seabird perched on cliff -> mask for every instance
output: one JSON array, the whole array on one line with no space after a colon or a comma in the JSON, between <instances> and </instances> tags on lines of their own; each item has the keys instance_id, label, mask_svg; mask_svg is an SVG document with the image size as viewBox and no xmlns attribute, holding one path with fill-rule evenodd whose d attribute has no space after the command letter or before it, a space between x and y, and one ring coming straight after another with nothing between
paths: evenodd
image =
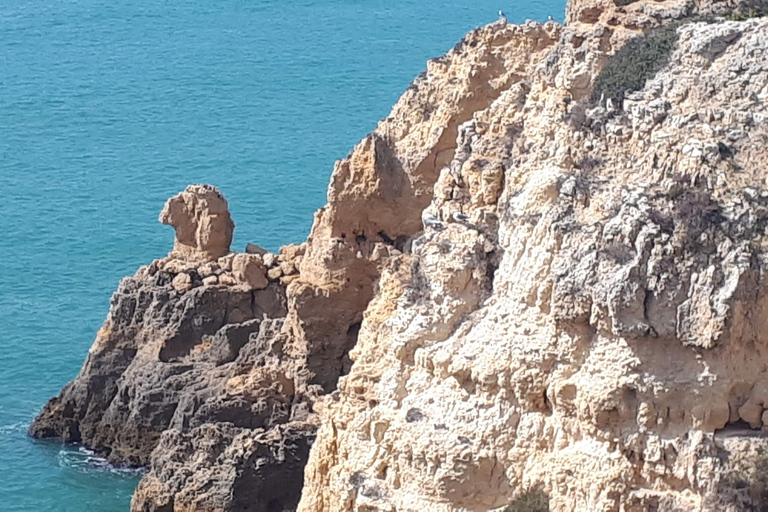
<instances>
[{"instance_id":1,"label":"seabird perched on cliff","mask_svg":"<svg viewBox=\"0 0 768 512\"><path fill-rule=\"evenodd\" d=\"M555 21L553 17L554 16L549 15L548 17L548 21Z\"/></svg>"},{"instance_id":2,"label":"seabird perched on cliff","mask_svg":"<svg viewBox=\"0 0 768 512\"><path fill-rule=\"evenodd\" d=\"M506 17L505 13L501 10L499 10L499 15L500 19L506 19Z\"/></svg>"},{"instance_id":3,"label":"seabird perched on cliff","mask_svg":"<svg viewBox=\"0 0 768 512\"><path fill-rule=\"evenodd\" d=\"M442 222L438 220L436 216L426 210L424 210L422 214L422 221L425 228L428 227L435 229L442 229L444 226Z\"/></svg>"},{"instance_id":4,"label":"seabird perched on cliff","mask_svg":"<svg viewBox=\"0 0 768 512\"><path fill-rule=\"evenodd\" d=\"M465 214L461 212L457 211L456 211L452 213L451 218L456 222L467 222L470 218Z\"/></svg>"}]
</instances>

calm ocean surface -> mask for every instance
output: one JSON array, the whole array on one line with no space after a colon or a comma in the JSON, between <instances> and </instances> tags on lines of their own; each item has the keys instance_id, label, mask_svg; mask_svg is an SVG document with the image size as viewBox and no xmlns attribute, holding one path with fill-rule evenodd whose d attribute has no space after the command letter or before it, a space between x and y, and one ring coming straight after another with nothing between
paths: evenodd
<instances>
[{"instance_id":1,"label":"calm ocean surface","mask_svg":"<svg viewBox=\"0 0 768 512\"><path fill-rule=\"evenodd\" d=\"M120 278L169 251L174 231L155 220L165 200L192 182L217 184L228 198L236 225L234 249L241 250L250 241L271 249L306 238L314 211L324 204L327 182L335 160L343 157L388 111L428 59L448 51L469 29L495 20L501 7L512 21L562 19L565 0L547 0L514 6L507 0L449 0L437 4L420 0L303 0L288 2L257 0L137 0L126 2L99 0L0 0L0 280L0 512L126 511L138 475L103 466L85 451L26 438L25 429L44 402L75 376L108 309L108 301Z\"/></svg>"}]
</instances>

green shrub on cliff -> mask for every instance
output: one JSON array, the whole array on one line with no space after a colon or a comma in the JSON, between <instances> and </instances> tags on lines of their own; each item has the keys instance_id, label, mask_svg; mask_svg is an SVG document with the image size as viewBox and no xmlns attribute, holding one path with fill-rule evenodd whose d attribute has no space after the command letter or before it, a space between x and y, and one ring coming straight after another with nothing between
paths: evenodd
<instances>
[{"instance_id":1,"label":"green shrub on cliff","mask_svg":"<svg viewBox=\"0 0 768 512\"><path fill-rule=\"evenodd\" d=\"M765 16L768 14L768 9L761 10L753 9L742 11L735 11L726 17L730 21L745 21L753 18Z\"/></svg>"},{"instance_id":2,"label":"green shrub on cliff","mask_svg":"<svg viewBox=\"0 0 768 512\"><path fill-rule=\"evenodd\" d=\"M627 93L639 90L645 85L646 81L654 77L658 71L668 63L670 55L678 39L677 29L680 24L671 24L632 38L621 48L612 57L595 80L595 85L592 95L592 100L597 101L611 99L620 103Z\"/></svg>"},{"instance_id":3,"label":"green shrub on cliff","mask_svg":"<svg viewBox=\"0 0 768 512\"><path fill-rule=\"evenodd\" d=\"M726 15L726 19L733 21L744 21L752 18L761 17L768 15L768 0L742 0L736 5L730 13Z\"/></svg>"},{"instance_id":4,"label":"green shrub on cliff","mask_svg":"<svg viewBox=\"0 0 768 512\"><path fill-rule=\"evenodd\" d=\"M543 491L536 489L523 494L512 503L505 508L504 512L549 512L549 498Z\"/></svg>"}]
</instances>

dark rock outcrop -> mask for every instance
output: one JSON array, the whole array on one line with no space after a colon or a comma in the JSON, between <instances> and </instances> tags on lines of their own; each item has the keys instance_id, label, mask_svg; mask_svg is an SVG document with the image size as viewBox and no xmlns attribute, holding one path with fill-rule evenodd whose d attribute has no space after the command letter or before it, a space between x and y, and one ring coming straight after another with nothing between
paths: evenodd
<instances>
[{"instance_id":1,"label":"dark rock outcrop","mask_svg":"<svg viewBox=\"0 0 768 512\"><path fill-rule=\"evenodd\" d=\"M215 187L197 185L169 200L169 206L182 204L184 216L176 215L169 221L177 230L177 241L170 255L138 270L135 276L124 278L112 298L110 310L78 376L47 404L28 430L31 436L81 443L97 451L116 465L144 466L150 468L135 495L131 509L145 511L182 510L240 510L256 512L294 510L300 496L304 469L317 426L310 403L320 386L309 385L305 350L287 343L285 320L288 310L285 277L296 271L292 261L302 253L298 246L288 255L225 254L217 259L199 256L210 252L211 240L230 239L232 226L224 198ZM186 233L184 223L197 226L184 247L190 258L179 254L178 232ZM267 279L262 255L272 268L284 267L278 279ZM218 229L229 231L227 236L209 232Z\"/></svg>"},{"instance_id":2,"label":"dark rock outcrop","mask_svg":"<svg viewBox=\"0 0 768 512\"><path fill-rule=\"evenodd\" d=\"M184 428L207 421L230 421L234 424L268 423L268 418L255 419L250 411L251 404L243 404L224 397L227 380L245 363L235 361L252 336L258 333L263 318L279 318L285 315L285 289L276 283L263 290L249 290L218 286L202 286L180 294L170 286L173 276L161 270L151 276L125 278L114 295L109 315L94 344L79 375L45 406L30 428L31 435L38 437L59 437L66 442L80 442L106 455L111 462L138 466L147 465L163 431L169 428ZM272 412L278 416L285 416L285 412Z\"/></svg>"}]
</instances>

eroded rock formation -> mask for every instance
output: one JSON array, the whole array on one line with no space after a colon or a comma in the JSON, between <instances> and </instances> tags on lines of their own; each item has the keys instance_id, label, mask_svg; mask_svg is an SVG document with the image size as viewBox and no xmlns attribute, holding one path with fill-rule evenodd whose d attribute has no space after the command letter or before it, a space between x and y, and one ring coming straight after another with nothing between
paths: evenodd
<instances>
[{"instance_id":1,"label":"eroded rock formation","mask_svg":"<svg viewBox=\"0 0 768 512\"><path fill-rule=\"evenodd\" d=\"M208 185L191 185L185 190L167 201L159 217L160 222L174 227L176 234L173 251L169 255L183 260L197 262L213 261L229 253L234 229L234 224L229 214L227 202L216 187Z\"/></svg>"},{"instance_id":2,"label":"eroded rock formation","mask_svg":"<svg viewBox=\"0 0 768 512\"><path fill-rule=\"evenodd\" d=\"M300 353L286 354L286 338L281 334L288 305L285 281L297 278L295 260L303 249L289 246L279 255L229 253L233 226L224 198L214 186L194 185L167 202L160 219L176 228L177 237L170 255L139 269L134 276L123 279L113 297L110 310L79 375L46 405L29 430L35 437L58 437L67 442L80 442L105 455L112 463L150 467L133 498L133 510L240 510L269 511L295 508L301 488L302 474L317 425L310 412L309 398L314 394Z\"/></svg>"},{"instance_id":3,"label":"eroded rock formation","mask_svg":"<svg viewBox=\"0 0 768 512\"><path fill-rule=\"evenodd\" d=\"M340 379L338 391L315 404L323 422L306 473L301 512L514 510L537 492L557 511L758 510L765 506L764 484L754 470L747 477L744 468L765 467L761 427L766 419L765 370L768 365L766 266L768 64L768 21L684 20L713 6L689 2L637 2L619 8L612 3L570 4L571 26L494 24L468 35L463 51L504 55L511 51L499 42L517 40L514 49L546 46L542 55L517 74L493 101L458 127L457 148L438 179L429 211L446 225L427 231L412 242L413 252L388 259L362 324L350 374ZM678 41L666 67L617 107L589 100L593 82L610 54L640 30L658 26L678 19ZM454 211L468 215L467 222L450 222Z\"/></svg>"},{"instance_id":4,"label":"eroded rock formation","mask_svg":"<svg viewBox=\"0 0 768 512\"><path fill-rule=\"evenodd\" d=\"M327 205L317 213L308 241L270 253L252 244L243 255L229 252L234 226L218 189L196 185L168 201L160 220L176 228L174 251L123 281L80 375L49 403L31 428L32 434L85 442L118 462L150 466L131 503L134 511L246 510L255 512L297 509L304 512L521 510L522 503L546 503L554 511L752 510L768 504L760 474L768 469L762 430L768 420L765 270L768 217L768 130L768 20L726 21L721 15L744 19L767 7L762 1L571 0L566 25L498 22L471 32L445 56L431 60L384 121L333 169ZM614 53L634 37L667 25L676 33L673 50L657 73L623 98L594 98L595 83Z\"/></svg>"}]
</instances>

